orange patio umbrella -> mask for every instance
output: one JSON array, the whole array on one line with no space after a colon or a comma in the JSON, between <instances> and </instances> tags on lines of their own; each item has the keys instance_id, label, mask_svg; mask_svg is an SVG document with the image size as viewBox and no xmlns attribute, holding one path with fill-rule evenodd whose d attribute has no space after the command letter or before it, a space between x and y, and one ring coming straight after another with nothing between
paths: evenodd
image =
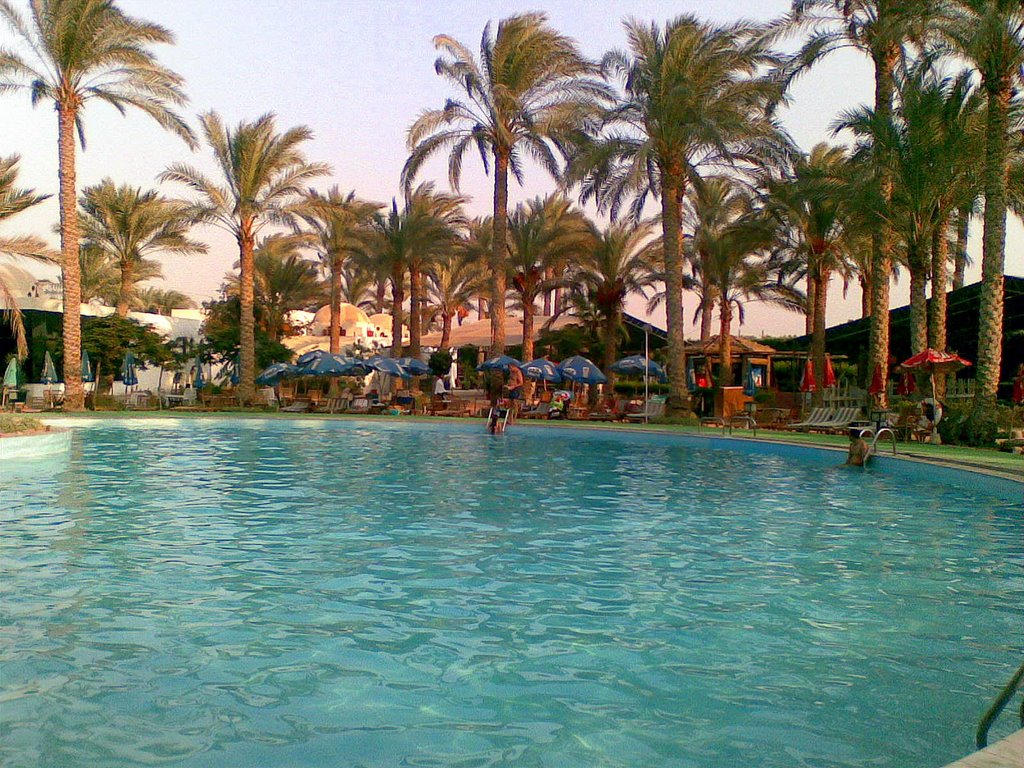
<instances>
[{"instance_id":1,"label":"orange patio umbrella","mask_svg":"<svg viewBox=\"0 0 1024 768\"><path fill-rule=\"evenodd\" d=\"M833 366L830 355L826 355L825 358L823 387L827 388L834 387L837 383L837 378Z\"/></svg>"}]
</instances>

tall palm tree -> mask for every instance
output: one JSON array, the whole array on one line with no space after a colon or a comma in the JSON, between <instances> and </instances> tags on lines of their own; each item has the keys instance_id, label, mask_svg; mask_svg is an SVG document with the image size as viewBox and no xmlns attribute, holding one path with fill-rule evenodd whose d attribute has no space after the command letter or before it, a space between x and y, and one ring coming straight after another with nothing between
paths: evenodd
<instances>
[{"instance_id":1,"label":"tall palm tree","mask_svg":"<svg viewBox=\"0 0 1024 768\"><path fill-rule=\"evenodd\" d=\"M188 255L207 252L207 245L188 237L189 230L195 221L190 206L182 201L171 200L161 196L154 190L145 191L125 184L118 186L108 177L99 183L84 189L80 201L80 217L82 232L87 246L102 250L110 256L120 271L120 288L117 303L117 314L125 318L131 306L136 282L135 269L140 262L159 253Z\"/></svg>"},{"instance_id":2,"label":"tall palm tree","mask_svg":"<svg viewBox=\"0 0 1024 768\"><path fill-rule=\"evenodd\" d=\"M791 144L770 112L783 95L779 83L761 72L779 60L764 41L761 28L746 22L718 26L686 14L668 22L664 28L631 19L624 22L630 49L606 53L602 64L607 74L623 83L623 98L606 113L603 132L577 154L570 179L582 182L582 199L594 198L615 217L628 200L631 217L638 222L650 197L660 200L662 229L662 268L666 282L666 311L668 323L669 414L684 412L687 400L683 329L683 251L681 241L681 213L687 189L705 172L729 168L738 169L768 161L777 161L788 153Z\"/></svg>"},{"instance_id":3,"label":"tall palm tree","mask_svg":"<svg viewBox=\"0 0 1024 768\"><path fill-rule=\"evenodd\" d=\"M491 216L475 218L469 222L466 231L466 235L460 244L460 251L465 259L469 261L486 276L486 284L480 283L475 297L479 321L485 318L486 297L489 293L491 265L493 261L493 220Z\"/></svg>"},{"instance_id":4,"label":"tall palm tree","mask_svg":"<svg viewBox=\"0 0 1024 768\"><path fill-rule=\"evenodd\" d=\"M798 311L803 309L806 298L773 277L775 265L766 255L775 242L776 226L764 210L756 207L753 194L729 178L720 176L710 178L695 186L688 196L684 220L694 234L688 245L699 254L706 281L713 286L717 297L720 322L719 335L720 386L732 385L732 322L736 314L743 323L746 302L752 300L767 301Z\"/></svg>"},{"instance_id":5,"label":"tall palm tree","mask_svg":"<svg viewBox=\"0 0 1024 768\"><path fill-rule=\"evenodd\" d=\"M791 61L790 73L799 74L837 50L851 47L863 52L871 59L874 69L874 112L882 122L889 121L894 105L896 68L904 58L909 44L923 44L933 32L946 0L793 0L792 12L775 24L778 30L800 30L810 28L811 34ZM869 348L869 367L887 371L889 352L889 314L890 286L893 270L894 233L884 220L872 238L871 275L870 279L872 303ZM874 192L884 208L892 200L893 182L881 155L880 146L872 157L875 164ZM884 404L885 392L880 396Z\"/></svg>"},{"instance_id":6,"label":"tall palm tree","mask_svg":"<svg viewBox=\"0 0 1024 768\"><path fill-rule=\"evenodd\" d=\"M330 282L330 352L340 353L340 306L342 299L342 283L347 262L351 258L358 258L366 255L374 239L373 216L381 208L380 204L356 198L354 190L344 196L336 185L324 195L313 189L308 191L309 211L302 216L303 221L311 228L316 240L316 251Z\"/></svg>"},{"instance_id":7,"label":"tall palm tree","mask_svg":"<svg viewBox=\"0 0 1024 768\"><path fill-rule=\"evenodd\" d=\"M581 212L573 208L572 204L562 195L552 195L545 198L537 198L516 208L509 220L509 242L508 275L515 295L522 309L522 353L524 360L532 360L534 345L533 335L537 300L543 293L556 285L566 285L565 276L549 279L547 275L552 266L572 261L577 263L593 248L594 238L593 227Z\"/></svg>"},{"instance_id":8,"label":"tall palm tree","mask_svg":"<svg viewBox=\"0 0 1024 768\"><path fill-rule=\"evenodd\" d=\"M18 154L0 158L0 222L4 222L19 213L47 199L48 195L36 195L33 190L17 187L18 164L20 160ZM3 305L0 314L8 319L14 332L17 357L22 360L27 354L27 344L22 314L15 297L7 283L0 277L0 301ZM31 236L0 237L0 252L11 253L49 261L54 256L44 241Z\"/></svg>"},{"instance_id":9,"label":"tall palm tree","mask_svg":"<svg viewBox=\"0 0 1024 768\"><path fill-rule=\"evenodd\" d=\"M118 264L108 252L85 241L80 250L80 268L82 301L86 303L98 302L107 306L116 306L120 296L122 275ZM139 288L139 284L149 280L164 278L160 262L144 259L135 262L132 268L132 296L136 296L142 291L147 289ZM138 309L137 303L133 298L131 309Z\"/></svg>"},{"instance_id":10,"label":"tall palm tree","mask_svg":"<svg viewBox=\"0 0 1024 768\"><path fill-rule=\"evenodd\" d=\"M976 372L975 406L980 407L996 400L1002 357L1006 214L1008 202L1008 170L1010 151L1010 112L1013 96L1021 86L1024 67L1024 8L1016 0L957 0L941 27L943 37L949 48L976 68L980 76L986 104L985 121L983 188L984 195L981 304Z\"/></svg>"},{"instance_id":11,"label":"tall palm tree","mask_svg":"<svg viewBox=\"0 0 1024 768\"><path fill-rule=\"evenodd\" d=\"M434 44L443 54L435 63L436 72L450 82L463 98L449 98L443 108L424 111L408 131L409 157L402 172L407 189L428 157L447 151L450 185L458 191L465 152L473 148L479 151L486 172L494 171L493 228L491 263L491 355L503 353L505 344L506 254L509 172L521 183L524 177L523 156L531 158L557 179L560 172L557 155L587 123L597 107L611 96L608 87L596 77L599 69L581 55L575 41L551 29L544 13L521 13L501 20L493 36L489 22L484 28L478 59L466 45L444 34L434 38Z\"/></svg>"},{"instance_id":12,"label":"tall palm tree","mask_svg":"<svg viewBox=\"0 0 1024 768\"><path fill-rule=\"evenodd\" d=\"M894 188L884 217L905 250L910 279L911 353L920 353L930 344L926 285L932 279L932 343L945 348L945 305L947 261L947 230L956 207L974 195L973 182L979 161L980 97L973 89L970 71L954 77L942 77L922 64L896 76L899 103L886 122L869 108L842 115L839 125L850 130L865 142L862 151L866 154L879 144Z\"/></svg>"},{"instance_id":13,"label":"tall palm tree","mask_svg":"<svg viewBox=\"0 0 1024 768\"><path fill-rule=\"evenodd\" d=\"M254 255L256 240L261 231L270 224L291 223L299 213L308 212L308 202L303 193L310 180L329 172L327 164L307 162L300 146L313 137L311 130L303 125L277 133L274 114L268 113L251 122L243 121L233 130L226 127L217 112L207 112L200 117L204 138L212 152L220 178L216 181L194 167L180 163L173 164L160 176L161 180L181 183L198 195L193 207L197 217L231 234L239 245L240 281L240 357L239 396L243 403L251 402L255 395L255 329L253 308L254 294Z\"/></svg>"},{"instance_id":14,"label":"tall palm tree","mask_svg":"<svg viewBox=\"0 0 1024 768\"><path fill-rule=\"evenodd\" d=\"M631 294L641 293L649 283L652 267L656 262L660 244L652 237L654 229L650 222L631 223L619 222L611 224L599 233L579 264L576 278L581 286L585 287L602 319L601 335L604 347L604 369L607 373L618 356L618 343L623 331L624 300Z\"/></svg>"},{"instance_id":15,"label":"tall palm tree","mask_svg":"<svg viewBox=\"0 0 1024 768\"><path fill-rule=\"evenodd\" d=\"M54 101L58 122L59 203L64 311L63 315L65 408L80 411L84 406L84 391L81 380L81 341L79 251L75 150L75 134L84 147L83 110L88 101L107 102L123 113L130 107L138 109L194 146L193 132L171 107L184 105L183 78L159 64L149 46L173 43L173 35L162 26L126 15L113 0L32 0L27 19L7 0L0 0L0 15L12 29L21 50L0 49L0 90L27 90L33 103Z\"/></svg>"},{"instance_id":16,"label":"tall palm tree","mask_svg":"<svg viewBox=\"0 0 1024 768\"><path fill-rule=\"evenodd\" d=\"M824 387L826 314L828 293L832 276L837 273L849 275L849 260L856 234L848 212L845 178L846 172L846 150L840 147L818 144L805 156L798 158L791 171L780 178L767 178L764 183L766 212L778 222L779 248L806 273L809 298L814 298L808 305L811 330L811 355L814 362L816 383L815 405L820 404Z\"/></svg>"},{"instance_id":17,"label":"tall palm tree","mask_svg":"<svg viewBox=\"0 0 1024 768\"><path fill-rule=\"evenodd\" d=\"M284 327L287 313L294 310L307 310L319 307L323 300L325 287L319 278L319 272L316 263L304 258L303 249L309 245L308 238L301 235L289 235L277 233L263 238L258 242L254 252L254 297L261 310L262 328L272 341L279 341ZM227 281L229 295L240 295L241 276L232 274Z\"/></svg>"}]
</instances>

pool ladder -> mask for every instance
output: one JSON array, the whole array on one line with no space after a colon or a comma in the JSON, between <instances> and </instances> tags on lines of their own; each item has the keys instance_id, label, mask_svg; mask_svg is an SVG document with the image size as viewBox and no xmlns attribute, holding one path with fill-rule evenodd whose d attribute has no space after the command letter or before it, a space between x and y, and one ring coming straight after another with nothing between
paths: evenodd
<instances>
[{"instance_id":1,"label":"pool ladder","mask_svg":"<svg viewBox=\"0 0 1024 768\"><path fill-rule=\"evenodd\" d=\"M976 732L976 744L978 749L983 749L987 746L988 738L988 733L992 725L1017 691L1024 685L1024 664L1023 662L982 718ZM1020 711L1020 726L1024 729L1024 699L1022 699Z\"/></svg>"},{"instance_id":2,"label":"pool ladder","mask_svg":"<svg viewBox=\"0 0 1024 768\"><path fill-rule=\"evenodd\" d=\"M882 427L876 431L870 427L865 427L860 430L859 437L870 437L871 441L868 455L875 455L877 451L876 448L878 441L887 434L891 438L892 450L894 457L897 453L896 436L894 430L889 427Z\"/></svg>"}]
</instances>

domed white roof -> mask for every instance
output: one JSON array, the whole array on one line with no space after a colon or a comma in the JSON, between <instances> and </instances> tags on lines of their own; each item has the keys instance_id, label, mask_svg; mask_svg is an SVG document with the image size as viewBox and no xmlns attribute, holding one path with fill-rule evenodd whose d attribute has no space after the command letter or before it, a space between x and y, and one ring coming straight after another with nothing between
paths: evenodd
<instances>
[{"instance_id":1,"label":"domed white roof","mask_svg":"<svg viewBox=\"0 0 1024 768\"><path fill-rule=\"evenodd\" d=\"M342 303L340 306L340 326L350 328L358 324L372 324L363 310L355 306L348 303ZM318 326L324 329L329 329L330 325L330 306L328 305L319 309L314 316L313 323L314 327Z\"/></svg>"}]
</instances>

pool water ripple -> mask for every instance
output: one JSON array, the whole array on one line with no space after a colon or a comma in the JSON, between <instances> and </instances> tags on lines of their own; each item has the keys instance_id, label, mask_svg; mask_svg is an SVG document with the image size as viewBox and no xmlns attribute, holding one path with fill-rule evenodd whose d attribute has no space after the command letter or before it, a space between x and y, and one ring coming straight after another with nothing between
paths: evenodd
<instances>
[{"instance_id":1,"label":"pool water ripple","mask_svg":"<svg viewBox=\"0 0 1024 768\"><path fill-rule=\"evenodd\" d=\"M474 430L398 423L243 421L103 424L75 431L70 462L49 473L0 473L4 537L0 542L0 764L6 766L251 765L458 766L934 766L969 751L973 725L1019 655L1024 573L1023 507L969 488L911 483L897 473L842 470L831 460L700 449L670 440L518 430L496 438Z\"/></svg>"}]
</instances>

